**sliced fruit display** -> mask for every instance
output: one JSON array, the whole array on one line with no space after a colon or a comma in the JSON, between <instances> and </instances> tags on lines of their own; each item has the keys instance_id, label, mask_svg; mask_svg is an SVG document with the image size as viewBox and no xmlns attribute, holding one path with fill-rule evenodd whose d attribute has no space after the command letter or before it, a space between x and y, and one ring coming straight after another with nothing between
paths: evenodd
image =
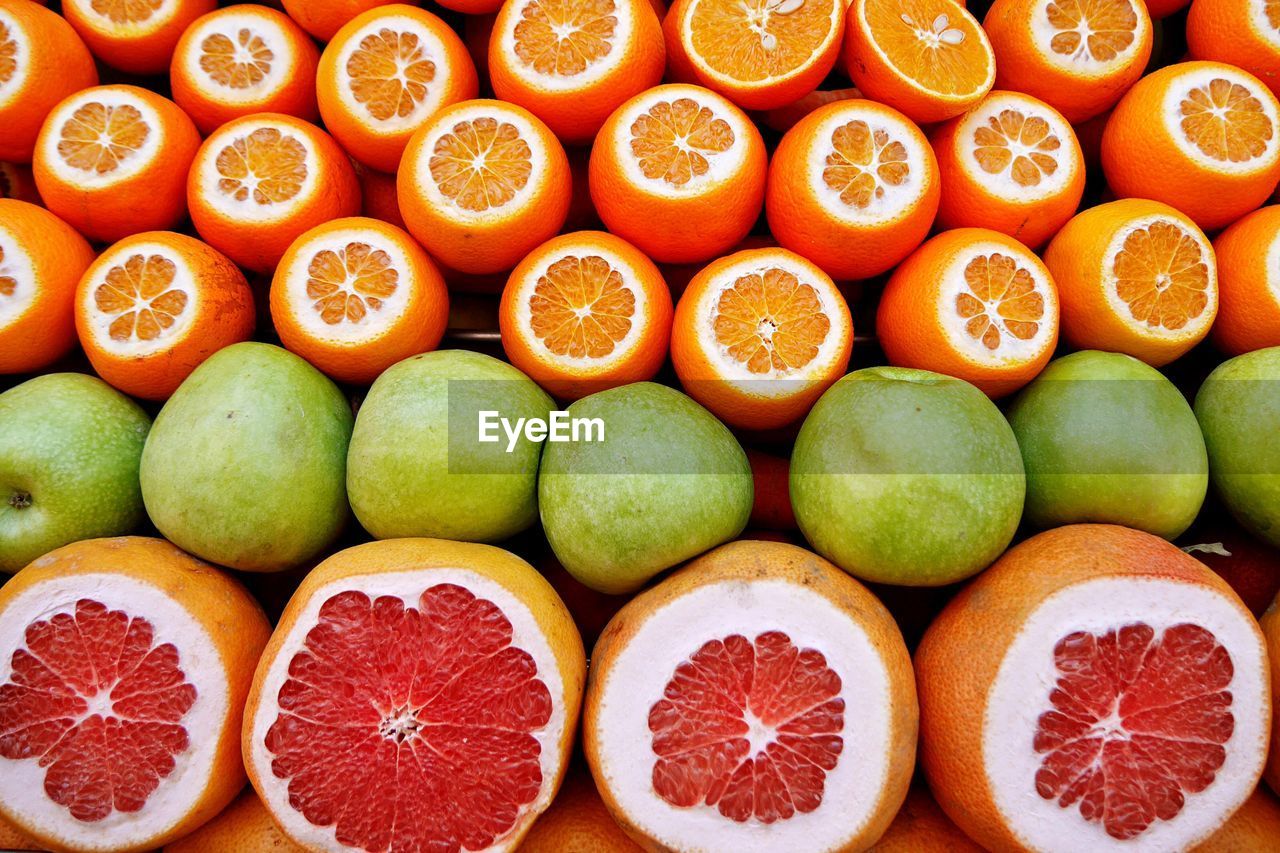
<instances>
[{"instance_id":1,"label":"sliced fruit display","mask_svg":"<svg viewBox=\"0 0 1280 853\"><path fill-rule=\"evenodd\" d=\"M1044 244L1076 213L1085 189L1086 164L1075 133L1061 113L1036 98L1016 92L994 90L977 107L935 129L930 140L938 160L941 189L938 223L944 228L983 227L999 231L1035 250Z\"/></svg>"},{"instance_id":2,"label":"sliced fruit display","mask_svg":"<svg viewBox=\"0 0 1280 853\"><path fill-rule=\"evenodd\" d=\"M1280 253L1280 205L1273 205L1244 216L1221 233L1214 241L1213 246L1218 269L1220 308L1211 332L1214 343L1229 355L1237 355L1251 351L1280 345Z\"/></svg>"},{"instance_id":3,"label":"sliced fruit display","mask_svg":"<svg viewBox=\"0 0 1280 853\"><path fill-rule=\"evenodd\" d=\"M1043 533L1017 546L959 594L928 629L915 657L921 708L921 758L931 789L948 815L975 840L990 850L1184 850L1216 833L1253 792L1266 759L1271 703L1266 653L1258 624L1225 582L1193 558L1158 537L1114 525L1074 525Z\"/></svg>"},{"instance_id":4,"label":"sliced fruit display","mask_svg":"<svg viewBox=\"0 0 1280 853\"><path fill-rule=\"evenodd\" d=\"M1189 13L1186 25L1186 34L1189 54L1193 59L1218 61L1235 66L1258 77L1275 93L1280 87L1280 16L1274 6L1265 0L1198 0Z\"/></svg>"},{"instance_id":5,"label":"sliced fruit display","mask_svg":"<svg viewBox=\"0 0 1280 853\"><path fill-rule=\"evenodd\" d=\"M935 371L968 381L995 398L1009 394L1033 379L1047 364L1057 343L1059 319L1058 294L1052 276L1038 257L1018 241L999 232L978 228L957 228L930 239L895 270L883 292L875 321L879 340L891 364Z\"/></svg>"},{"instance_id":6,"label":"sliced fruit display","mask_svg":"<svg viewBox=\"0 0 1280 853\"><path fill-rule=\"evenodd\" d=\"M1140 0L995 0L982 23L996 56L996 86L1032 95L1056 109L1072 123L1082 122L1101 114L1114 105L1144 73L1153 49L1153 28L1147 4Z\"/></svg>"},{"instance_id":7,"label":"sliced fruit display","mask_svg":"<svg viewBox=\"0 0 1280 853\"><path fill-rule=\"evenodd\" d=\"M1106 125L1102 142L1102 162L1107 181L1116 196L1154 199L1176 207L1207 231L1222 228L1267 201L1280 177L1280 102L1258 78L1227 64L1215 62L1188 62L1165 67L1139 80L1119 102Z\"/></svg>"},{"instance_id":8,"label":"sliced fruit display","mask_svg":"<svg viewBox=\"0 0 1280 853\"><path fill-rule=\"evenodd\" d=\"M499 318L503 348L511 362L559 399L576 399L612 387L653 378L666 359L671 330L672 307L670 293L658 267L628 242L605 232L585 231L557 236L530 253L513 272L503 292Z\"/></svg>"},{"instance_id":9,"label":"sliced fruit display","mask_svg":"<svg viewBox=\"0 0 1280 853\"><path fill-rule=\"evenodd\" d=\"M168 71L175 47L186 28L196 19L214 10L217 0L71 0L61 2L62 13L83 39L95 56L106 64L125 72L137 75L159 74Z\"/></svg>"},{"instance_id":10,"label":"sliced fruit display","mask_svg":"<svg viewBox=\"0 0 1280 853\"><path fill-rule=\"evenodd\" d=\"M648 0L518 0L503 4L494 23L488 50L488 69L494 91L499 98L523 106L544 121L565 144L589 144L610 114L621 104L660 82L666 65L661 26Z\"/></svg>"},{"instance_id":11,"label":"sliced fruit display","mask_svg":"<svg viewBox=\"0 0 1280 853\"><path fill-rule=\"evenodd\" d=\"M403 230L373 219L354 217L331 220L303 234L292 244L277 267L270 291L271 318L283 345L339 381L368 385L387 368L403 359L435 348L443 335L448 317L448 295L444 280L426 252Z\"/></svg>"},{"instance_id":12,"label":"sliced fruit display","mask_svg":"<svg viewBox=\"0 0 1280 853\"><path fill-rule=\"evenodd\" d=\"M676 49L687 61L695 81L718 92L745 109L766 110L784 106L813 91L834 68L843 38L846 0L751 0L747 2L728 2L724 0L682 0L671 9L674 17L671 30L680 43Z\"/></svg>"},{"instance_id":13,"label":"sliced fruit display","mask_svg":"<svg viewBox=\"0 0 1280 853\"><path fill-rule=\"evenodd\" d=\"M952 0L854 0L849 4L843 50L850 78L866 96L897 109L918 123L932 123L959 115L980 101L992 89L996 79L996 60L986 33L970 12Z\"/></svg>"},{"instance_id":14,"label":"sliced fruit display","mask_svg":"<svg viewBox=\"0 0 1280 853\"><path fill-rule=\"evenodd\" d=\"M589 773L584 768L570 770L552 806L540 817L519 848L520 853L638 853L642 850L618 825L605 806Z\"/></svg>"},{"instance_id":15,"label":"sliced fruit display","mask_svg":"<svg viewBox=\"0 0 1280 853\"><path fill-rule=\"evenodd\" d=\"M285 114L259 113L226 123L204 141L192 165L186 189L192 220L201 237L245 268L264 273L275 268L292 242L305 232L332 219L359 214L361 202L360 187L351 161L333 140L315 125Z\"/></svg>"},{"instance_id":16,"label":"sliced fruit display","mask_svg":"<svg viewBox=\"0 0 1280 853\"><path fill-rule=\"evenodd\" d=\"M610 231L627 240L659 263L693 263L706 261L732 248L745 238L759 216L763 200L768 158L759 132L747 115L725 98L700 86L674 84L655 87L623 104L604 124L592 149L589 168L590 193L598 214Z\"/></svg>"},{"instance_id":17,"label":"sliced fruit display","mask_svg":"<svg viewBox=\"0 0 1280 853\"><path fill-rule=\"evenodd\" d=\"M101 254L86 272L77 289L75 315L81 345L97 373L120 390L144 399L162 400L170 396L196 367L220 348L249 339L255 325L254 297L242 273L228 258L201 241L173 232L148 232L123 239Z\"/></svg>"},{"instance_id":18,"label":"sliced fruit display","mask_svg":"<svg viewBox=\"0 0 1280 853\"><path fill-rule=\"evenodd\" d=\"M1121 352L1160 368L1184 354L1206 337L1218 311L1218 274L1213 248L1202 230L1180 211L1157 201L1126 199L1095 206L1073 217L1049 244L1042 256L1057 286L1061 307L1061 328L1064 339L1074 348Z\"/></svg>"},{"instance_id":19,"label":"sliced fruit display","mask_svg":"<svg viewBox=\"0 0 1280 853\"><path fill-rule=\"evenodd\" d=\"M295 843L316 851L513 850L554 796L566 767L580 707L585 671L583 647L567 610L548 583L527 562L491 546L409 538L361 545L337 553L310 572L290 601L261 660L246 708L243 748L249 776L274 820Z\"/></svg>"},{"instance_id":20,"label":"sliced fruit display","mask_svg":"<svg viewBox=\"0 0 1280 853\"><path fill-rule=\"evenodd\" d=\"M281 832L253 789L249 786L219 814L194 832L164 847L162 853L230 853L235 850L244 853L303 853L303 849L294 844Z\"/></svg>"},{"instance_id":21,"label":"sliced fruit display","mask_svg":"<svg viewBox=\"0 0 1280 853\"><path fill-rule=\"evenodd\" d=\"M766 196L766 211L771 232L781 245L810 259L835 279L862 279L880 275L904 259L926 238L937 214L941 189L937 161L925 135L909 120L894 109L869 100L843 99L812 111L785 134L771 162Z\"/></svg>"},{"instance_id":22,"label":"sliced fruit display","mask_svg":"<svg viewBox=\"0 0 1280 853\"><path fill-rule=\"evenodd\" d=\"M443 264L462 273L483 274L508 271L531 250L556 234L566 219L572 193L572 180L564 148L543 122L524 108L506 102L484 99L459 102L432 115L410 141L399 169L397 184L401 210L410 232Z\"/></svg>"},{"instance_id":23,"label":"sliced fruit display","mask_svg":"<svg viewBox=\"0 0 1280 853\"><path fill-rule=\"evenodd\" d=\"M195 20L184 32L175 49L170 75L174 100L186 111L203 133L209 134L226 122L258 112L285 113L311 122L318 118L315 83L319 52L309 36L288 16L268 7L246 4L220 9Z\"/></svg>"},{"instance_id":24,"label":"sliced fruit display","mask_svg":"<svg viewBox=\"0 0 1280 853\"><path fill-rule=\"evenodd\" d=\"M148 851L188 833L225 808L245 782L239 747L242 713L256 665L271 629L260 608L237 581L159 539L131 538L86 540L51 552L26 567L0 589L0 653L7 663L0 697L0 814L43 844L62 851Z\"/></svg>"},{"instance_id":25,"label":"sliced fruit display","mask_svg":"<svg viewBox=\"0 0 1280 853\"><path fill-rule=\"evenodd\" d=\"M44 123L34 152L33 174L45 205L90 239L108 242L148 230L166 230L174 227L187 215L186 180L200 143L200 134L191 120L175 103L150 91L133 86L117 85L84 89L57 104Z\"/></svg>"},{"instance_id":26,"label":"sliced fruit display","mask_svg":"<svg viewBox=\"0 0 1280 853\"><path fill-rule=\"evenodd\" d=\"M716 549L629 602L612 621L595 647L584 719L584 748L601 795L614 818L649 849L764 851L788 849L824 851L865 849L886 830L906 795L914 765L916 698L908 651L890 614L869 591L826 561L799 547L774 542L740 541Z\"/></svg>"},{"instance_id":27,"label":"sliced fruit display","mask_svg":"<svg viewBox=\"0 0 1280 853\"><path fill-rule=\"evenodd\" d=\"M385 172L395 172L411 135L439 110L451 104L477 97L478 83L474 65L460 38L443 20L421 8L399 3L377 6L347 22L333 37L321 57L316 84L319 107L325 126L351 155L369 167Z\"/></svg>"},{"instance_id":28,"label":"sliced fruit display","mask_svg":"<svg viewBox=\"0 0 1280 853\"><path fill-rule=\"evenodd\" d=\"M822 393L846 372L853 343L853 325L847 304L831 279L813 263L785 248L743 250L709 264L690 281L677 306L673 327L671 354L675 369L686 392L731 426L755 429L783 427L803 417Z\"/></svg>"},{"instance_id":29,"label":"sliced fruit display","mask_svg":"<svg viewBox=\"0 0 1280 853\"><path fill-rule=\"evenodd\" d=\"M925 785L919 784L911 787L906 799L888 829L873 846L869 848L868 853L983 853L983 849L965 835L939 807Z\"/></svg>"}]
</instances>

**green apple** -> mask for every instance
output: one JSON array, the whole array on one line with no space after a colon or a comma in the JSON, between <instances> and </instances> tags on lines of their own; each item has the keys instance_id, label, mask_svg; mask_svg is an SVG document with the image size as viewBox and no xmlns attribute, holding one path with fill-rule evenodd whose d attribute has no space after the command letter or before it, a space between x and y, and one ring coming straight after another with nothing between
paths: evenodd
<instances>
[{"instance_id":1,"label":"green apple","mask_svg":"<svg viewBox=\"0 0 1280 853\"><path fill-rule=\"evenodd\" d=\"M1200 511L1208 486L1208 463L1204 443L1192 409L1180 391L1157 370L1128 355L1083 350L1055 360L1014 400L1007 415L1020 445L1027 474L1026 520L1040 529L1085 522L1120 524L1172 540L1187 529Z\"/></svg>"},{"instance_id":2,"label":"green apple","mask_svg":"<svg viewBox=\"0 0 1280 853\"><path fill-rule=\"evenodd\" d=\"M0 394L0 571L13 572L50 550L81 539L128 534L144 517L138 478L139 461L151 422L139 405L95 377L73 373L57 373L37 377Z\"/></svg>"},{"instance_id":3,"label":"green apple","mask_svg":"<svg viewBox=\"0 0 1280 853\"><path fill-rule=\"evenodd\" d=\"M301 358L279 347L251 342L232 345L215 353L191 373L160 411L141 458L141 485L147 511L156 527L178 546L206 560L245 571L282 571L313 558L338 536L349 514L345 492L345 459L353 418L348 401L330 380Z\"/></svg>"},{"instance_id":4,"label":"green apple","mask_svg":"<svg viewBox=\"0 0 1280 853\"><path fill-rule=\"evenodd\" d=\"M539 479L540 512L545 533L559 561L579 581L597 591L614 594L634 591L660 572L737 536L746 525L753 502L752 472L745 453L728 428L687 395L663 385L641 381L583 397L568 408L569 417L579 423L602 423L604 440L553 442L545 448Z\"/></svg>"},{"instance_id":5,"label":"green apple","mask_svg":"<svg viewBox=\"0 0 1280 853\"><path fill-rule=\"evenodd\" d=\"M488 438L496 434L498 441L481 441L480 413L507 420L509 425L532 419L547 419L555 404L548 395L516 367L489 356L471 351L445 350L414 356L391 366L374 382L358 413L348 458L348 493L358 521L376 538L421 536L480 542L502 540L528 527L537 520L536 478L542 446L522 433L513 441L500 430L490 429Z\"/></svg>"},{"instance_id":6,"label":"green apple","mask_svg":"<svg viewBox=\"0 0 1280 853\"><path fill-rule=\"evenodd\" d=\"M814 548L851 574L870 581L912 586L932 586L955 582L981 571L1004 551L1017 529L1024 502L1025 480L1019 449L1009 424L986 395L968 383L928 371L879 366L849 373L825 392L802 423L792 456L790 482L792 502L800 528Z\"/></svg>"},{"instance_id":7,"label":"green apple","mask_svg":"<svg viewBox=\"0 0 1280 853\"><path fill-rule=\"evenodd\" d=\"M1230 511L1246 529L1273 545L1280 546L1280 375L1280 346L1239 355L1219 365L1204 382L1197 395L1194 407L1208 450L1210 475L1215 488Z\"/></svg>"}]
</instances>

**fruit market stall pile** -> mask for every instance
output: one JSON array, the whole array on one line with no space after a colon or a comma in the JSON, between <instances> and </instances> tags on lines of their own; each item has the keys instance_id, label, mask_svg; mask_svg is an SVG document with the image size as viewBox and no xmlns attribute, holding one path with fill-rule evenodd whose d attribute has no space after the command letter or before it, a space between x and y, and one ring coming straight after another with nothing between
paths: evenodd
<instances>
[{"instance_id":1,"label":"fruit market stall pile","mask_svg":"<svg viewBox=\"0 0 1280 853\"><path fill-rule=\"evenodd\" d=\"M266 0L0 0L0 849L88 853L354 851L825 853L829 851L1280 851L1280 297L1280 6L1267 0L827 0Z\"/></svg>"}]
</instances>

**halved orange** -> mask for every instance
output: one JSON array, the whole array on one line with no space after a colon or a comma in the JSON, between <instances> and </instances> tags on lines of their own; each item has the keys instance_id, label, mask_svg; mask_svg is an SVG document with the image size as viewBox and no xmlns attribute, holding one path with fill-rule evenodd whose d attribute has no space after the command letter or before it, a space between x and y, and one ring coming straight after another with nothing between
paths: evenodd
<instances>
[{"instance_id":1,"label":"halved orange","mask_svg":"<svg viewBox=\"0 0 1280 853\"><path fill-rule=\"evenodd\" d=\"M712 262L692 279L677 305L673 322L671 355L676 372L686 392L731 426L749 429L773 429L801 419L821 394L845 373L852 348L853 324L846 302L830 278L817 265L784 248L744 250Z\"/></svg>"},{"instance_id":2,"label":"halved orange","mask_svg":"<svg viewBox=\"0 0 1280 853\"><path fill-rule=\"evenodd\" d=\"M932 123L956 116L980 101L995 84L996 60L986 34L971 13L952 0L852 0L848 13L843 51L852 81L866 96L897 109L918 123Z\"/></svg>"},{"instance_id":3,"label":"halved orange","mask_svg":"<svg viewBox=\"0 0 1280 853\"><path fill-rule=\"evenodd\" d=\"M338 381L368 385L384 370L402 359L436 348L446 328L449 302L445 282L425 251L401 229L373 219L355 217L333 220L308 231L295 241L278 265L270 290L270 314L283 345Z\"/></svg>"},{"instance_id":4,"label":"halved orange","mask_svg":"<svg viewBox=\"0 0 1280 853\"><path fill-rule=\"evenodd\" d=\"M1275 93L1280 91L1280 7L1270 0L1197 0L1189 14L1185 25L1189 55L1195 59L1219 61L1238 67L1258 77Z\"/></svg>"},{"instance_id":5,"label":"halved orange","mask_svg":"<svg viewBox=\"0 0 1280 853\"><path fill-rule=\"evenodd\" d=\"M444 106L476 97L479 90L475 67L459 36L443 21L426 10L403 4L382 5L355 17L336 34L322 53L316 81L320 113L328 130L351 156L382 172L395 172L411 135Z\"/></svg>"},{"instance_id":6,"label":"halved orange","mask_svg":"<svg viewBox=\"0 0 1280 853\"><path fill-rule=\"evenodd\" d=\"M1126 199L1097 206L1075 216L1050 243L1043 256L1058 288L1061 305L1063 335L1074 348L1126 353L1159 368L1190 350L1208 334L1218 310L1218 286L1215 254L1206 236L1188 216L1164 204L1141 199Z\"/></svg>"},{"instance_id":7,"label":"halved orange","mask_svg":"<svg viewBox=\"0 0 1280 853\"><path fill-rule=\"evenodd\" d=\"M314 125L284 114L259 113L227 123L206 140L192 164L187 190L192 220L201 237L244 267L263 273L273 269L290 245L300 234L330 219L358 214L361 202L359 185L351 162L330 137Z\"/></svg>"},{"instance_id":8,"label":"halved orange","mask_svg":"<svg viewBox=\"0 0 1280 853\"><path fill-rule=\"evenodd\" d=\"M1051 358L1058 338L1059 314L1057 290L1046 266L1023 244L1001 233L983 228L962 228L945 232L929 240L898 267L883 291L875 321L878 339L891 365L929 370L967 380L994 398L1012 393L1037 376Z\"/></svg>"},{"instance_id":9,"label":"halved orange","mask_svg":"<svg viewBox=\"0 0 1280 853\"><path fill-rule=\"evenodd\" d=\"M241 271L225 256L198 240L171 232L148 232L129 237L108 248L83 275L76 292L75 321L81 345L98 375L126 394L153 400L167 399L197 366L219 349L249 339L255 324L254 297Z\"/></svg>"},{"instance_id":10,"label":"halved orange","mask_svg":"<svg viewBox=\"0 0 1280 853\"><path fill-rule=\"evenodd\" d=\"M167 71L176 46L182 34L192 22L217 8L217 0L62 0L62 13L83 39L94 55L108 65L131 74L152 75Z\"/></svg>"},{"instance_id":11,"label":"halved orange","mask_svg":"<svg viewBox=\"0 0 1280 853\"><path fill-rule=\"evenodd\" d=\"M499 318L503 347L510 361L560 400L571 400L624 384L652 379L666 359L673 310L669 291L659 269L640 251L615 235L597 231L585 231L557 236L531 252L514 270L502 295Z\"/></svg>"}]
</instances>

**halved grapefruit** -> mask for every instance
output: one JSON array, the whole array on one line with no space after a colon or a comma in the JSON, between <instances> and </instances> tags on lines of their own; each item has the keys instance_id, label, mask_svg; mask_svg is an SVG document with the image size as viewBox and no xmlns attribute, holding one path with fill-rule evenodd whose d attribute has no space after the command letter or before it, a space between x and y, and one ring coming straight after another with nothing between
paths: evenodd
<instances>
[{"instance_id":1,"label":"halved grapefruit","mask_svg":"<svg viewBox=\"0 0 1280 853\"><path fill-rule=\"evenodd\" d=\"M619 824L648 849L762 851L795 850L820 851L865 849L885 831L905 796L913 768L917 722L915 691L907 649L890 614L867 589L830 563L801 548L776 542L738 541L710 552L630 602L612 621L596 644L584 720L584 748L602 797Z\"/></svg>"},{"instance_id":2,"label":"halved grapefruit","mask_svg":"<svg viewBox=\"0 0 1280 853\"><path fill-rule=\"evenodd\" d=\"M53 850L149 851L191 831L218 813L243 788L245 777L238 748L242 712L256 663L271 630L262 610L235 580L162 540L129 537L83 541L55 550L29 564L0 589L0 815Z\"/></svg>"},{"instance_id":3,"label":"halved grapefruit","mask_svg":"<svg viewBox=\"0 0 1280 853\"><path fill-rule=\"evenodd\" d=\"M516 556L491 546L430 539L398 539L360 545L335 554L311 572L290 601L261 660L245 712L243 751L250 778L279 827L296 843L314 851L380 851L384 852L513 850L555 794L567 764L581 700L586 665L581 640L564 605L543 577Z\"/></svg>"},{"instance_id":4,"label":"halved grapefruit","mask_svg":"<svg viewBox=\"0 0 1280 853\"><path fill-rule=\"evenodd\" d=\"M928 629L915 657L921 705L921 758L930 786L943 809L965 832L990 850L1184 851L1216 832L1254 791L1266 759L1271 711L1267 656L1257 623L1229 586L1203 564L1156 536L1112 525L1072 525L1040 534L1012 549L954 599Z\"/></svg>"}]
</instances>

